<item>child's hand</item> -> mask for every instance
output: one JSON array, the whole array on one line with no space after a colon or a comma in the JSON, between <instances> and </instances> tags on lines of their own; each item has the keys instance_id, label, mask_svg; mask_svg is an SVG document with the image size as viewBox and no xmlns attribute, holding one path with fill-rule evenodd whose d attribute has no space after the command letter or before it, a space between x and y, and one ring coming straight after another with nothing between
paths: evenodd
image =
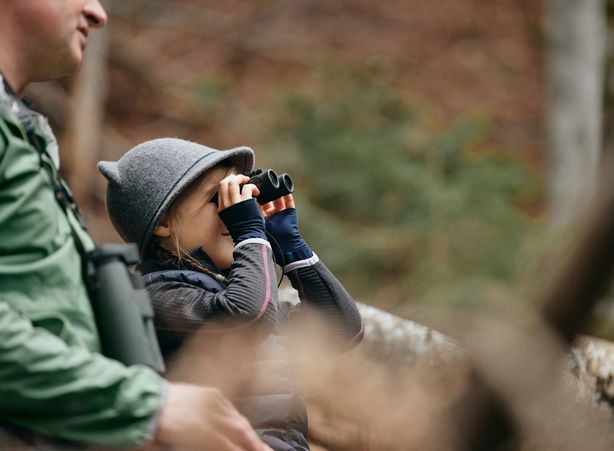
<instances>
[{"instance_id":1,"label":"child's hand","mask_svg":"<svg viewBox=\"0 0 614 451\"><path fill-rule=\"evenodd\" d=\"M262 208L265 215L265 225L277 263L284 267L293 262L310 258L313 253L302 238L298 229L298 218L293 197L289 194L266 204Z\"/></svg>"},{"instance_id":2,"label":"child's hand","mask_svg":"<svg viewBox=\"0 0 614 451\"><path fill-rule=\"evenodd\" d=\"M265 204L262 207L263 214L266 216L271 216L275 214L288 208L295 208L295 203L292 194L288 194Z\"/></svg>"},{"instance_id":3,"label":"child's hand","mask_svg":"<svg viewBox=\"0 0 614 451\"><path fill-rule=\"evenodd\" d=\"M259 195L259 189L253 184L248 184L249 177L245 175L241 175L233 174L222 179L219 184L218 203L218 215L228 230L235 245L245 240L254 238L266 240L266 236L263 217L256 201L254 197Z\"/></svg>"},{"instance_id":4,"label":"child's hand","mask_svg":"<svg viewBox=\"0 0 614 451\"><path fill-rule=\"evenodd\" d=\"M218 195L218 211L224 210L224 209L233 205L257 196L260 194L258 187L253 184L248 184L249 178L248 176L241 174L234 174L226 177L220 181Z\"/></svg>"}]
</instances>

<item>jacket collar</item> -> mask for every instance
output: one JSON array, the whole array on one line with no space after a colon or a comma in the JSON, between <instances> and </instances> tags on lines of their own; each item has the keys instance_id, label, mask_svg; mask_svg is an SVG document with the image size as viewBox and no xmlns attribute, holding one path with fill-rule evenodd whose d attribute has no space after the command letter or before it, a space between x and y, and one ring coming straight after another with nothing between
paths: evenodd
<instances>
[{"instance_id":1,"label":"jacket collar","mask_svg":"<svg viewBox=\"0 0 614 451\"><path fill-rule=\"evenodd\" d=\"M145 258L143 262L138 265L137 268L141 273L145 274L156 271L167 270L192 270L191 266L177 260L177 258L159 247L158 249L154 250ZM223 275L227 275L227 271L222 271L218 269L211 259L201 247L191 251L190 256L196 260L202 265L210 269L214 272L219 273Z\"/></svg>"}]
</instances>

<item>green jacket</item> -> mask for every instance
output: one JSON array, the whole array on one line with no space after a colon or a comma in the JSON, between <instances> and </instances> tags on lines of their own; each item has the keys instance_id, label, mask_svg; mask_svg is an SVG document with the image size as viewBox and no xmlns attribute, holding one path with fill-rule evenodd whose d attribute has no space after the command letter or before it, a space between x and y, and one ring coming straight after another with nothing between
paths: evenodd
<instances>
[{"instance_id":1,"label":"green jacket","mask_svg":"<svg viewBox=\"0 0 614 451\"><path fill-rule=\"evenodd\" d=\"M71 234L68 216L55 200L50 176L42 166L43 157L30 143L25 130L16 113L18 108L26 108L19 99L6 92L0 75L0 423L11 423L55 437L101 446L130 446L142 444L152 431L156 414L160 410L166 382L152 370L143 366L128 367L102 356L94 319L81 271L81 258ZM94 245L84 231L81 238L89 248ZM48 134L43 144L51 146L54 139ZM72 215L70 221L77 224Z\"/></svg>"}]
</instances>

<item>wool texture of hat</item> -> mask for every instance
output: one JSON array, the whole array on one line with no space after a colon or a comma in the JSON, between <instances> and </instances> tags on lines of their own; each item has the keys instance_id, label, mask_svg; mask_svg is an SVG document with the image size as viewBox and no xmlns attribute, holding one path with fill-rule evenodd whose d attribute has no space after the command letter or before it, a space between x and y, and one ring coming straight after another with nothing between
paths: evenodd
<instances>
[{"instance_id":1,"label":"wool texture of hat","mask_svg":"<svg viewBox=\"0 0 614 451\"><path fill-rule=\"evenodd\" d=\"M162 138L144 142L131 149L116 162L106 161L99 162L97 167L107 180L106 207L111 221L118 232L126 242L135 242L142 258L150 245L154 228L175 199L193 182L208 170L225 161L236 167L239 173L248 173L254 168L254 152L248 147L239 147L227 150L218 150L185 140L174 138Z\"/></svg>"}]
</instances>

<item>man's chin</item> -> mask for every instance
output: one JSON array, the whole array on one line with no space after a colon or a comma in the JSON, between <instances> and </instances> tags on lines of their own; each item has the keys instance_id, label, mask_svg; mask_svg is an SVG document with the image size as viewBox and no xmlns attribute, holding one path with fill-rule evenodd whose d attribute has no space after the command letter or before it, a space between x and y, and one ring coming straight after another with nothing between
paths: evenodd
<instances>
[{"instance_id":1,"label":"man's chin","mask_svg":"<svg viewBox=\"0 0 614 451\"><path fill-rule=\"evenodd\" d=\"M67 62L67 68L68 72L67 75L73 74L78 71L81 67L83 63L84 57L84 50L78 49L72 55L70 62Z\"/></svg>"},{"instance_id":2,"label":"man's chin","mask_svg":"<svg viewBox=\"0 0 614 451\"><path fill-rule=\"evenodd\" d=\"M70 54L66 55L65 59L61 65L61 73L60 77L70 76L78 72L82 65L84 58L84 49L82 49L80 43L77 48L73 48Z\"/></svg>"},{"instance_id":3,"label":"man's chin","mask_svg":"<svg viewBox=\"0 0 614 451\"><path fill-rule=\"evenodd\" d=\"M40 74L32 81L37 82L42 82L59 79L71 76L78 72L80 68L82 63L81 59L75 60L65 64L55 70L56 71Z\"/></svg>"}]
</instances>

